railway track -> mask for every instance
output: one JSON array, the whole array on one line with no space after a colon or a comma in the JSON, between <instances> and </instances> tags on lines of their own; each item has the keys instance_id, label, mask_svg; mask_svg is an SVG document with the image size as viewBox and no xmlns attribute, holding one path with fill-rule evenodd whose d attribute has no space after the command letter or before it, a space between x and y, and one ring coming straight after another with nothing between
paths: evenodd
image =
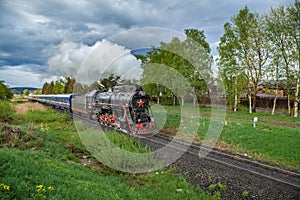
<instances>
[{"instance_id":1,"label":"railway track","mask_svg":"<svg viewBox=\"0 0 300 200\"><path fill-rule=\"evenodd\" d=\"M244 158L240 155L229 153L225 153L218 149L213 149L207 146L193 144L191 145L183 141L175 140L176 146L169 146L172 138L159 134L158 134L150 138L145 139L163 146L168 145L169 148L173 148L179 151L183 151L187 154L189 154L193 156L200 161L203 159L223 165L231 168L235 170L243 171L250 174L282 184L285 186L291 187L295 189L300 191L300 174L296 172L284 169L274 166L262 163L248 158ZM189 146L186 152L186 146Z\"/></svg>"},{"instance_id":2,"label":"railway track","mask_svg":"<svg viewBox=\"0 0 300 200\"><path fill-rule=\"evenodd\" d=\"M296 172L274 166L258 161L252 160L244 156L230 153L206 146L194 144L190 144L186 142L178 140L173 140L169 137L159 134L148 137L136 137L136 139L148 147L153 151L163 147L169 148L183 154L183 156L170 166L178 169L178 172L182 173L189 174L188 181L197 186L199 186L209 192L212 192L207 188L214 182L221 182L227 185L229 191L225 192L223 198L226 199L300 199L300 174ZM100 125L94 120L85 118L85 116L75 115L76 120L80 120L88 124L88 126L97 129ZM242 191L250 191L251 196L246 198L242 197ZM212 179L214 181L207 181Z\"/></svg>"},{"instance_id":3,"label":"railway track","mask_svg":"<svg viewBox=\"0 0 300 200\"><path fill-rule=\"evenodd\" d=\"M174 148L178 151L185 151L181 158L170 165L178 170L178 172L186 175L188 181L193 184L200 187L210 193L215 194L215 193L211 191L211 186L214 185L214 187L220 183L227 185L227 191L222 194L222 199L300 199L300 174L296 172L274 166L256 161L240 155L234 154L209 147L193 144L186 148L187 143L183 141L175 141L169 142L173 139L159 134L150 138L140 139L142 141L147 139L148 142L144 141L149 146L153 146L152 150L155 150L164 146L168 145L169 148ZM246 190L250 194L247 198L242 195ZM202 153L206 156L201 156ZM169 144L176 144L172 146Z\"/></svg>"}]
</instances>

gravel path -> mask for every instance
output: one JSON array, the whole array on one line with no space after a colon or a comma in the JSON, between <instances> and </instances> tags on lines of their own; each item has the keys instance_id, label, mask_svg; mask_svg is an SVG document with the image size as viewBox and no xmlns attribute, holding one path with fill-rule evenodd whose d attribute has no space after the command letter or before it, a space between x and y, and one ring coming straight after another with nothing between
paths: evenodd
<instances>
[{"instance_id":1,"label":"gravel path","mask_svg":"<svg viewBox=\"0 0 300 200\"><path fill-rule=\"evenodd\" d=\"M300 199L300 191L294 188L251 174L238 170L204 159L197 157L188 153L184 153L180 158L169 166L170 167L176 169L176 173L185 174L187 181L196 186L200 187L209 193L221 197L221 199L268 199L272 200L277 199L283 200L290 199ZM162 145L151 142L144 139L139 140L145 145L149 146L154 151L159 148L162 148Z\"/></svg>"}]
</instances>

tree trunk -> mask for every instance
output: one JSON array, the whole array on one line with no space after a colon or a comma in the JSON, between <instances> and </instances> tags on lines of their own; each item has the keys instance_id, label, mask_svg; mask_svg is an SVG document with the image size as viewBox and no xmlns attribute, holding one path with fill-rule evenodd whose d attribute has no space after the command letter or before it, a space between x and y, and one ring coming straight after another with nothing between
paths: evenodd
<instances>
[{"instance_id":1,"label":"tree trunk","mask_svg":"<svg viewBox=\"0 0 300 200\"><path fill-rule=\"evenodd\" d=\"M290 97L290 93L289 95L290 91L288 88L287 92L288 102L288 114L291 115L291 110L290 101L291 103Z\"/></svg>"},{"instance_id":2,"label":"tree trunk","mask_svg":"<svg viewBox=\"0 0 300 200\"><path fill-rule=\"evenodd\" d=\"M181 106L184 106L184 97L182 95L181 100Z\"/></svg>"},{"instance_id":3,"label":"tree trunk","mask_svg":"<svg viewBox=\"0 0 300 200\"><path fill-rule=\"evenodd\" d=\"M157 104L160 104L160 98L158 96L157 100Z\"/></svg>"},{"instance_id":4,"label":"tree trunk","mask_svg":"<svg viewBox=\"0 0 300 200\"><path fill-rule=\"evenodd\" d=\"M273 102L272 115L274 115L275 114L276 104L278 93L278 85L275 92L275 97Z\"/></svg>"},{"instance_id":5,"label":"tree trunk","mask_svg":"<svg viewBox=\"0 0 300 200\"><path fill-rule=\"evenodd\" d=\"M253 94L254 92L253 97L253 107L252 112L256 113L256 106L257 92L257 85L255 85L254 87L254 91Z\"/></svg>"},{"instance_id":6,"label":"tree trunk","mask_svg":"<svg viewBox=\"0 0 300 200\"><path fill-rule=\"evenodd\" d=\"M252 93L248 94L249 104L249 113L252 113L252 101L251 94Z\"/></svg>"},{"instance_id":7,"label":"tree trunk","mask_svg":"<svg viewBox=\"0 0 300 200\"><path fill-rule=\"evenodd\" d=\"M237 78L236 76L235 83L235 87L234 102L234 112L237 112L238 99L237 88Z\"/></svg>"},{"instance_id":8,"label":"tree trunk","mask_svg":"<svg viewBox=\"0 0 300 200\"><path fill-rule=\"evenodd\" d=\"M176 96L174 94L173 99L173 106L177 105L176 104Z\"/></svg>"},{"instance_id":9,"label":"tree trunk","mask_svg":"<svg viewBox=\"0 0 300 200\"><path fill-rule=\"evenodd\" d=\"M300 77L297 78L296 89L295 94L294 109L294 117L298 117L298 110L299 96L300 79Z\"/></svg>"}]
</instances>

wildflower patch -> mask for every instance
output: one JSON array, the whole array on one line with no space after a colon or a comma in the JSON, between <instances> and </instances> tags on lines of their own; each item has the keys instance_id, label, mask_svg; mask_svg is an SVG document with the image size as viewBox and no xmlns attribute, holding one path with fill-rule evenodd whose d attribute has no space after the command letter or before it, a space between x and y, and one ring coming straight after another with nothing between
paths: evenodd
<instances>
[{"instance_id":1,"label":"wildflower patch","mask_svg":"<svg viewBox=\"0 0 300 200\"><path fill-rule=\"evenodd\" d=\"M0 183L0 189L6 191L10 191L10 186L2 183Z\"/></svg>"},{"instance_id":2,"label":"wildflower patch","mask_svg":"<svg viewBox=\"0 0 300 200\"><path fill-rule=\"evenodd\" d=\"M53 186L49 186L47 187L43 185L37 185L36 188L36 192L39 197L46 198L46 195L47 191L50 191L54 189L54 188Z\"/></svg>"}]
</instances>

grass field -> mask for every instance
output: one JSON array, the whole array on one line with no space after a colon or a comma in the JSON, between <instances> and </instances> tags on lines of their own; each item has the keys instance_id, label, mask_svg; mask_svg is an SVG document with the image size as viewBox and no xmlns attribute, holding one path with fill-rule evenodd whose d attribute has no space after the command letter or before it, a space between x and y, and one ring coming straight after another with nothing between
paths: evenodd
<instances>
[{"instance_id":1,"label":"grass field","mask_svg":"<svg viewBox=\"0 0 300 200\"><path fill-rule=\"evenodd\" d=\"M13 107L6 101L0 101L0 199L117 199L215 199L219 198L210 195L186 182L183 175L177 175L171 169L141 174L122 173L97 162L90 154L82 144L75 127L72 121L67 114L63 115L56 113L49 109L43 110L30 110L22 115L16 114ZM126 150L134 152L145 152L149 151L126 136L113 132L107 132L107 137L117 146Z\"/></svg>"},{"instance_id":2,"label":"grass field","mask_svg":"<svg viewBox=\"0 0 300 200\"><path fill-rule=\"evenodd\" d=\"M235 113L230 111L227 111L222 131L218 139L217 146L224 149L242 154L246 154L251 157L273 163L300 171L300 117L296 118L284 115L274 115L263 113L254 113L250 114L246 112L239 112ZM167 118L163 130L168 133L176 132L179 126L181 117L181 111L179 106L167 106L160 109L167 114ZM207 132L211 118L211 108L202 107L204 108L200 108L200 117L198 129L198 137L203 141ZM255 128L253 126L253 118L258 116L258 121ZM187 109L190 109L192 113L196 109L192 107Z\"/></svg>"}]
</instances>

